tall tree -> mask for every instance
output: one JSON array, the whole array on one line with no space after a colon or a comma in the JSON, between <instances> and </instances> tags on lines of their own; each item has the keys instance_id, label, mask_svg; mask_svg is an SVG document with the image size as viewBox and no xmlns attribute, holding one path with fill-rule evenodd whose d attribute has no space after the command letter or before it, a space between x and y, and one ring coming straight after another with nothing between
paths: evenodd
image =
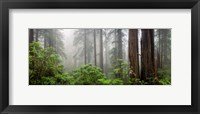
<instances>
[{"instance_id":1,"label":"tall tree","mask_svg":"<svg viewBox=\"0 0 200 114\"><path fill-rule=\"evenodd\" d=\"M167 66L169 66L170 60L170 53L171 55L170 51L171 47L171 43L170 36L171 38L170 33L170 29L159 29L158 31L157 29L158 39L158 43L157 56L157 60L158 68L162 68L161 69Z\"/></svg>"},{"instance_id":2,"label":"tall tree","mask_svg":"<svg viewBox=\"0 0 200 114\"><path fill-rule=\"evenodd\" d=\"M86 51L87 53L86 49L87 51L86 46L87 45L86 42L87 42L86 39L86 29L84 29L84 63L86 64L87 63L86 60L87 56L86 58Z\"/></svg>"},{"instance_id":3,"label":"tall tree","mask_svg":"<svg viewBox=\"0 0 200 114\"><path fill-rule=\"evenodd\" d=\"M157 54L157 67L160 68L161 68L161 39L160 30L157 30L158 37L158 41Z\"/></svg>"},{"instance_id":4,"label":"tall tree","mask_svg":"<svg viewBox=\"0 0 200 114\"><path fill-rule=\"evenodd\" d=\"M168 63L168 55L167 57L168 53L168 41L169 37L168 39L169 33L169 29L164 29L162 30L163 32L163 48L164 46L163 51L163 61L165 65L165 67Z\"/></svg>"},{"instance_id":5,"label":"tall tree","mask_svg":"<svg viewBox=\"0 0 200 114\"><path fill-rule=\"evenodd\" d=\"M129 57L130 69L129 73L130 77L139 77L139 67L138 52L138 30L136 29L129 29L129 41L128 45L129 49L128 47L129 51Z\"/></svg>"},{"instance_id":6,"label":"tall tree","mask_svg":"<svg viewBox=\"0 0 200 114\"><path fill-rule=\"evenodd\" d=\"M109 45L112 38L111 35L112 37L112 33L114 33L114 30L112 29L103 29L103 34L105 38L104 43L105 45L104 46L105 52L104 50L105 57L104 72L107 76L108 75L109 67L110 63L109 65L110 61L109 57L110 53L110 45Z\"/></svg>"},{"instance_id":7,"label":"tall tree","mask_svg":"<svg viewBox=\"0 0 200 114\"><path fill-rule=\"evenodd\" d=\"M96 30L94 28L94 63L96 67Z\"/></svg>"},{"instance_id":8,"label":"tall tree","mask_svg":"<svg viewBox=\"0 0 200 114\"><path fill-rule=\"evenodd\" d=\"M29 43L32 43L34 40L34 33L33 29L29 29Z\"/></svg>"},{"instance_id":9,"label":"tall tree","mask_svg":"<svg viewBox=\"0 0 200 114\"><path fill-rule=\"evenodd\" d=\"M105 74L108 75L108 54L109 48L108 47L109 39L108 30L107 29L103 29L103 31L105 38L104 42L105 46L104 44L105 52L104 51L105 54L105 58L104 71Z\"/></svg>"},{"instance_id":10,"label":"tall tree","mask_svg":"<svg viewBox=\"0 0 200 114\"><path fill-rule=\"evenodd\" d=\"M38 29L34 29L34 35L35 33L34 37L35 35L35 41L38 42L39 40L39 30Z\"/></svg>"},{"instance_id":11,"label":"tall tree","mask_svg":"<svg viewBox=\"0 0 200 114\"><path fill-rule=\"evenodd\" d=\"M152 29L142 29L141 47L141 78L142 80L146 80L148 78L152 77L157 78L157 72L155 66L154 49L154 30Z\"/></svg>"},{"instance_id":12,"label":"tall tree","mask_svg":"<svg viewBox=\"0 0 200 114\"><path fill-rule=\"evenodd\" d=\"M123 51L122 40L122 29L118 29L117 32L118 36L117 34L118 38L118 41L117 39L118 45L118 53L117 51L118 55L118 60L121 59L123 59L123 53L122 49ZM119 72L116 74L117 78L121 78L121 73L122 75L123 69L121 63L121 61L117 61L118 63L116 64L119 64L118 69L119 67Z\"/></svg>"},{"instance_id":13,"label":"tall tree","mask_svg":"<svg viewBox=\"0 0 200 114\"><path fill-rule=\"evenodd\" d=\"M53 35L53 29L49 29L48 32L49 32L48 37L48 41L49 47L53 47L53 42L54 38L53 40L54 33Z\"/></svg>"},{"instance_id":14,"label":"tall tree","mask_svg":"<svg viewBox=\"0 0 200 114\"><path fill-rule=\"evenodd\" d=\"M122 49L123 51L122 47L123 49L122 44L122 30L120 29L117 30L118 36L118 59L122 59L123 55Z\"/></svg>"},{"instance_id":15,"label":"tall tree","mask_svg":"<svg viewBox=\"0 0 200 114\"><path fill-rule=\"evenodd\" d=\"M48 30L46 28L44 31L44 48L48 47Z\"/></svg>"},{"instance_id":16,"label":"tall tree","mask_svg":"<svg viewBox=\"0 0 200 114\"><path fill-rule=\"evenodd\" d=\"M117 30L115 28L114 33L114 42L115 46L114 44L115 52L114 57L115 61L116 61L118 57L117 58L118 52L118 45L117 34Z\"/></svg>"},{"instance_id":17,"label":"tall tree","mask_svg":"<svg viewBox=\"0 0 200 114\"><path fill-rule=\"evenodd\" d=\"M100 66L103 71L103 36L102 29L100 29Z\"/></svg>"},{"instance_id":18,"label":"tall tree","mask_svg":"<svg viewBox=\"0 0 200 114\"><path fill-rule=\"evenodd\" d=\"M163 31L161 30L159 30L160 36L160 46L161 44L160 48L161 46L160 53L160 68L163 68L163 49L164 47L163 42L164 44L163 37Z\"/></svg>"},{"instance_id":19,"label":"tall tree","mask_svg":"<svg viewBox=\"0 0 200 114\"><path fill-rule=\"evenodd\" d=\"M73 45L77 47L77 50L75 56L76 56L75 58L82 60L82 61L81 65L82 63L86 64L92 62L93 55L92 54L94 47L93 40L94 42L93 38L94 40L92 33L93 35L93 30L85 29L77 29L74 33L75 39L74 37Z\"/></svg>"}]
</instances>

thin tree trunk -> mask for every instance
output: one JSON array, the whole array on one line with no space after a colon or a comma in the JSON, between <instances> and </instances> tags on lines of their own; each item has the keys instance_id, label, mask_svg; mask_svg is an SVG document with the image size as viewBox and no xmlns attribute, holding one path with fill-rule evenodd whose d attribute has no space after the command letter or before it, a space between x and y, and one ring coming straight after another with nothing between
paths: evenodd
<instances>
[{"instance_id":1,"label":"thin tree trunk","mask_svg":"<svg viewBox=\"0 0 200 114\"><path fill-rule=\"evenodd\" d=\"M96 67L96 30L94 28L94 63Z\"/></svg>"},{"instance_id":2,"label":"thin tree trunk","mask_svg":"<svg viewBox=\"0 0 200 114\"><path fill-rule=\"evenodd\" d=\"M100 29L100 66L103 72L103 36L102 29Z\"/></svg>"},{"instance_id":3,"label":"thin tree trunk","mask_svg":"<svg viewBox=\"0 0 200 114\"><path fill-rule=\"evenodd\" d=\"M118 55L118 59L122 59L122 30L120 29L118 29L118 52L119 50Z\"/></svg>"},{"instance_id":4,"label":"thin tree trunk","mask_svg":"<svg viewBox=\"0 0 200 114\"><path fill-rule=\"evenodd\" d=\"M105 58L104 71L107 76L108 70L108 43L107 39L108 39L105 35Z\"/></svg>"},{"instance_id":5,"label":"thin tree trunk","mask_svg":"<svg viewBox=\"0 0 200 114\"><path fill-rule=\"evenodd\" d=\"M39 37L38 33L39 35L39 30L35 29L35 41L38 42L39 41L38 37Z\"/></svg>"},{"instance_id":6,"label":"thin tree trunk","mask_svg":"<svg viewBox=\"0 0 200 114\"><path fill-rule=\"evenodd\" d=\"M118 36L118 59L121 59L122 61L123 57L122 46L122 30L120 29L117 30ZM122 72L122 67L121 63L120 61L117 62L120 62L120 63L118 63L119 65L118 69L119 67L119 73L116 74L117 78L120 78L123 71Z\"/></svg>"},{"instance_id":7,"label":"thin tree trunk","mask_svg":"<svg viewBox=\"0 0 200 114\"><path fill-rule=\"evenodd\" d=\"M86 29L84 29L84 56L85 54L84 58L84 62L86 65Z\"/></svg>"},{"instance_id":8,"label":"thin tree trunk","mask_svg":"<svg viewBox=\"0 0 200 114\"><path fill-rule=\"evenodd\" d=\"M164 55L162 56L164 56L163 60L165 65L169 64L168 63L167 50L167 38L168 30L166 29L163 30L164 34L164 44L163 44L165 48L164 49L164 53L163 51Z\"/></svg>"},{"instance_id":9,"label":"thin tree trunk","mask_svg":"<svg viewBox=\"0 0 200 114\"><path fill-rule=\"evenodd\" d=\"M49 31L49 35L48 39L49 47L53 47L53 38L54 34L53 33L53 29L50 29Z\"/></svg>"},{"instance_id":10,"label":"thin tree trunk","mask_svg":"<svg viewBox=\"0 0 200 114\"><path fill-rule=\"evenodd\" d=\"M47 30L44 30L44 48L46 48L48 43L47 41L48 41L47 31L48 32Z\"/></svg>"},{"instance_id":11,"label":"thin tree trunk","mask_svg":"<svg viewBox=\"0 0 200 114\"><path fill-rule=\"evenodd\" d=\"M161 44L161 48L160 53L161 53L160 57L161 61L160 64L161 64L160 68L163 68L163 34L162 30L160 30L161 42L160 46Z\"/></svg>"},{"instance_id":12,"label":"thin tree trunk","mask_svg":"<svg viewBox=\"0 0 200 114\"><path fill-rule=\"evenodd\" d=\"M115 36L115 42L114 40L115 46L115 55L114 53L115 59L114 57L115 61L114 59L115 62L117 60L118 52L118 47L117 42L118 44L117 39L117 33L116 29L114 30Z\"/></svg>"},{"instance_id":13,"label":"thin tree trunk","mask_svg":"<svg viewBox=\"0 0 200 114\"><path fill-rule=\"evenodd\" d=\"M32 43L34 40L34 34L33 29L29 29L29 43Z\"/></svg>"},{"instance_id":14,"label":"thin tree trunk","mask_svg":"<svg viewBox=\"0 0 200 114\"><path fill-rule=\"evenodd\" d=\"M55 29L54 34L54 38L55 36L54 40L55 38L54 43L55 51L58 52L58 51L57 38L56 32L57 33Z\"/></svg>"},{"instance_id":15,"label":"thin tree trunk","mask_svg":"<svg viewBox=\"0 0 200 114\"><path fill-rule=\"evenodd\" d=\"M157 67L160 68L161 66L160 52L161 47L160 44L161 46L160 35L160 30L157 30L158 36L158 43L157 56Z\"/></svg>"}]
</instances>

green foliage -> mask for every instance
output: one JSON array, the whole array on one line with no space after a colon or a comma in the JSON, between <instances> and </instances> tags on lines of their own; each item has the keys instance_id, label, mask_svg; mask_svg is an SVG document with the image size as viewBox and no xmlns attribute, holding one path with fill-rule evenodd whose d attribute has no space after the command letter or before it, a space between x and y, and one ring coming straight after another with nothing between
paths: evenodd
<instances>
[{"instance_id":1,"label":"green foliage","mask_svg":"<svg viewBox=\"0 0 200 114\"><path fill-rule=\"evenodd\" d=\"M123 85L123 80L119 79L112 79L111 84L114 85Z\"/></svg>"},{"instance_id":2,"label":"green foliage","mask_svg":"<svg viewBox=\"0 0 200 114\"><path fill-rule=\"evenodd\" d=\"M129 67L127 62L121 59L117 59L112 65L112 70L111 74L114 78L112 79L108 78L102 73L102 69L98 67L94 66L90 64L83 65L73 71L68 73L64 73L63 69L63 65L61 64L61 60L59 55L55 52L53 48L42 48L39 42L34 42L30 44L29 49L29 74L30 84L33 85L152 85L156 84L167 85L171 84L171 76L170 78L171 73L170 69L158 69L158 79L160 80L156 80L152 78L148 78L145 80L141 80L138 78L130 78L128 73L129 71Z\"/></svg>"},{"instance_id":3,"label":"green foliage","mask_svg":"<svg viewBox=\"0 0 200 114\"><path fill-rule=\"evenodd\" d=\"M112 79L100 78L102 79L98 79L98 83L96 84L101 85L123 85L123 80L119 79Z\"/></svg>"},{"instance_id":4,"label":"green foliage","mask_svg":"<svg viewBox=\"0 0 200 114\"><path fill-rule=\"evenodd\" d=\"M98 83L98 79L100 79L104 77L105 77L100 68L93 66L91 64L88 64L84 65L70 73L72 77L73 75L74 79L75 77L74 84L81 85L94 85Z\"/></svg>"},{"instance_id":5,"label":"green foliage","mask_svg":"<svg viewBox=\"0 0 200 114\"><path fill-rule=\"evenodd\" d=\"M166 69L158 69L157 73L159 77L170 76L171 74L171 70L168 68L164 68Z\"/></svg>"},{"instance_id":6,"label":"green foliage","mask_svg":"<svg viewBox=\"0 0 200 114\"><path fill-rule=\"evenodd\" d=\"M171 83L171 70L168 68L164 68L166 69L158 69L158 70L157 74L158 72L159 84L164 85L170 85Z\"/></svg>"},{"instance_id":7,"label":"green foliage","mask_svg":"<svg viewBox=\"0 0 200 114\"><path fill-rule=\"evenodd\" d=\"M167 77L160 79L159 82L161 85L170 85L171 83L171 79L168 77Z\"/></svg>"},{"instance_id":8,"label":"green foliage","mask_svg":"<svg viewBox=\"0 0 200 114\"><path fill-rule=\"evenodd\" d=\"M130 74L128 74L129 70L128 62L122 59L117 59L117 60L113 62L112 66L112 70L111 75L113 75L113 77L116 77L121 79L125 79L129 77L128 75Z\"/></svg>"},{"instance_id":9,"label":"green foliage","mask_svg":"<svg viewBox=\"0 0 200 114\"><path fill-rule=\"evenodd\" d=\"M87 65L84 65L71 72L70 75L66 76L66 79L68 83L66 83L64 84L77 85L122 85L123 83L123 81L119 79L107 79L105 75L103 74L101 69L98 67L96 67L90 64L85 64ZM63 83L59 83L62 84L63 84Z\"/></svg>"},{"instance_id":10,"label":"green foliage","mask_svg":"<svg viewBox=\"0 0 200 114\"><path fill-rule=\"evenodd\" d=\"M159 81L155 79L153 78L155 77L148 77L147 79L146 77L145 83L146 81L145 85L160 85Z\"/></svg>"},{"instance_id":11,"label":"green foliage","mask_svg":"<svg viewBox=\"0 0 200 114\"><path fill-rule=\"evenodd\" d=\"M58 74L53 77L45 76L43 76L39 82L41 85L68 85L73 83L71 83L72 81L72 77L68 75L70 74L65 73L67 74Z\"/></svg>"},{"instance_id":12,"label":"green foliage","mask_svg":"<svg viewBox=\"0 0 200 114\"><path fill-rule=\"evenodd\" d=\"M56 83L56 78L54 77L42 77L40 81L39 81L41 85L55 85Z\"/></svg>"},{"instance_id":13,"label":"green foliage","mask_svg":"<svg viewBox=\"0 0 200 114\"><path fill-rule=\"evenodd\" d=\"M145 81L143 80L138 79L140 78L129 78L129 82L128 85L144 85L145 83Z\"/></svg>"},{"instance_id":14,"label":"green foliage","mask_svg":"<svg viewBox=\"0 0 200 114\"><path fill-rule=\"evenodd\" d=\"M158 77L158 79L154 79L152 76L147 78L144 80L142 80L138 78L130 78L129 81L128 85L170 85L171 83L171 73L170 69L159 69L157 73Z\"/></svg>"},{"instance_id":15,"label":"green foliage","mask_svg":"<svg viewBox=\"0 0 200 114\"><path fill-rule=\"evenodd\" d=\"M30 44L29 49L29 72L30 84L40 84L40 80L45 76L46 77L52 77L56 75L57 74L62 74L63 72L63 65L60 64L61 61L59 57L52 48L45 48L43 49L40 44L41 43L35 42L34 42ZM50 80L51 78L49 79L43 79L46 80Z\"/></svg>"}]
</instances>

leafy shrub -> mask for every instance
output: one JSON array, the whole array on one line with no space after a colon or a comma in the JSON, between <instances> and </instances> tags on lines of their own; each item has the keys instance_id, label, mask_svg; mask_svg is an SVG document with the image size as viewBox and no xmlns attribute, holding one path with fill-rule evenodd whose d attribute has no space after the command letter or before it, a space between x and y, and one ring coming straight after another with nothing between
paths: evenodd
<instances>
[{"instance_id":1,"label":"leafy shrub","mask_svg":"<svg viewBox=\"0 0 200 114\"><path fill-rule=\"evenodd\" d=\"M61 60L60 61L59 57L53 49L54 48L42 48L39 42L32 42L34 43L30 43L29 48L29 68L30 84L38 84L42 83L40 81L47 80L51 80L51 78L46 78L42 80L42 77L53 77L58 74L62 74L63 72L63 65L60 64Z\"/></svg>"},{"instance_id":2,"label":"leafy shrub","mask_svg":"<svg viewBox=\"0 0 200 114\"><path fill-rule=\"evenodd\" d=\"M111 85L111 80L110 79L102 78L100 79L98 79L97 84L102 85Z\"/></svg>"},{"instance_id":3,"label":"leafy shrub","mask_svg":"<svg viewBox=\"0 0 200 114\"><path fill-rule=\"evenodd\" d=\"M99 78L100 79L104 77L105 77L100 68L90 65L92 64L87 64L85 65L84 65L70 73L72 77L73 75L74 79L75 77L74 84L81 85L93 85L97 84Z\"/></svg>"},{"instance_id":4,"label":"leafy shrub","mask_svg":"<svg viewBox=\"0 0 200 114\"><path fill-rule=\"evenodd\" d=\"M158 80L157 80L153 77L148 77L147 79L146 77L145 83L146 81L145 85L159 85L160 84Z\"/></svg>"},{"instance_id":5,"label":"leafy shrub","mask_svg":"<svg viewBox=\"0 0 200 114\"><path fill-rule=\"evenodd\" d=\"M54 77L42 77L40 81L40 84L43 85L55 85L56 83L56 78Z\"/></svg>"},{"instance_id":6,"label":"leafy shrub","mask_svg":"<svg viewBox=\"0 0 200 114\"><path fill-rule=\"evenodd\" d=\"M168 67L168 69L166 68L164 69L158 69L157 74L159 77L170 76L171 75L171 71Z\"/></svg>"},{"instance_id":7,"label":"leafy shrub","mask_svg":"<svg viewBox=\"0 0 200 114\"><path fill-rule=\"evenodd\" d=\"M72 81L71 79L71 84L78 85L121 85L123 84L123 80L119 79L107 79L104 74L103 74L101 69L98 67L96 67L90 64L85 64L87 65L84 65L70 73L71 77L72 75L74 79Z\"/></svg>"},{"instance_id":8,"label":"leafy shrub","mask_svg":"<svg viewBox=\"0 0 200 114\"><path fill-rule=\"evenodd\" d=\"M53 77L51 76L52 77L48 76L45 76L41 77L41 80L38 80L37 84L46 85L69 85L71 81L71 79L69 75L68 74L64 74L60 75L62 74L58 74Z\"/></svg>"},{"instance_id":9,"label":"leafy shrub","mask_svg":"<svg viewBox=\"0 0 200 114\"><path fill-rule=\"evenodd\" d=\"M160 83L158 81L151 77L147 78L146 80L142 80L138 78L130 78L129 80L129 84L127 85L159 85Z\"/></svg>"},{"instance_id":10,"label":"leafy shrub","mask_svg":"<svg viewBox=\"0 0 200 114\"><path fill-rule=\"evenodd\" d=\"M58 85L69 85L71 81L71 78L68 73L64 73L66 74L59 74L55 75L56 83Z\"/></svg>"},{"instance_id":11,"label":"leafy shrub","mask_svg":"<svg viewBox=\"0 0 200 114\"><path fill-rule=\"evenodd\" d=\"M123 80L119 79L112 79L111 84L114 85L123 85Z\"/></svg>"},{"instance_id":12,"label":"leafy shrub","mask_svg":"<svg viewBox=\"0 0 200 114\"><path fill-rule=\"evenodd\" d=\"M165 76L163 76L163 77L159 79L159 83L162 85L170 85L171 83L171 77L167 75Z\"/></svg>"},{"instance_id":13,"label":"leafy shrub","mask_svg":"<svg viewBox=\"0 0 200 114\"><path fill-rule=\"evenodd\" d=\"M160 79L159 82L161 85L170 85L171 83L172 82L168 79Z\"/></svg>"},{"instance_id":14,"label":"leafy shrub","mask_svg":"<svg viewBox=\"0 0 200 114\"><path fill-rule=\"evenodd\" d=\"M129 78L129 82L128 85L144 85L148 83L143 80L141 80L138 78Z\"/></svg>"},{"instance_id":15,"label":"leafy shrub","mask_svg":"<svg viewBox=\"0 0 200 114\"><path fill-rule=\"evenodd\" d=\"M112 65L112 69L111 76L112 74L114 78L115 77L122 79L125 79L130 76L128 76L129 74L128 75L129 69L128 62L122 59L117 59Z\"/></svg>"},{"instance_id":16,"label":"leafy shrub","mask_svg":"<svg viewBox=\"0 0 200 114\"><path fill-rule=\"evenodd\" d=\"M123 85L123 80L119 79L111 79L101 78L103 79L98 79L98 83L96 84L103 85Z\"/></svg>"},{"instance_id":17,"label":"leafy shrub","mask_svg":"<svg viewBox=\"0 0 200 114\"><path fill-rule=\"evenodd\" d=\"M168 69L166 68L164 69L159 69L158 72L159 84L164 85L170 85L171 83L171 71L168 67Z\"/></svg>"}]
</instances>

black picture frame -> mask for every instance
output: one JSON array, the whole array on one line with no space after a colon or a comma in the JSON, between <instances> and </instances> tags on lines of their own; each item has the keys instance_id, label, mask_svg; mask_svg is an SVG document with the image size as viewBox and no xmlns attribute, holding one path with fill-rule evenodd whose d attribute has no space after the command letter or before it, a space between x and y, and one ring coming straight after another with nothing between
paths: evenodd
<instances>
[{"instance_id":1,"label":"black picture frame","mask_svg":"<svg viewBox=\"0 0 200 114\"><path fill-rule=\"evenodd\" d=\"M199 0L0 0L0 112L3 114L50 114L56 113L57 114L119 114L123 113L128 114L155 114L153 113L162 114L200 114L200 82L199 71L198 71L200 63L199 56L200 58L200 46L197 45L200 44L200 4ZM132 105L121 106L117 105L105 105L101 106L93 105L95 106L89 105L75 106L71 105L63 106L46 106L42 105L42 106L37 105L31 106L14 105L9 105L9 9L191 9L191 15L192 23L191 21L192 29L192 56L191 54L192 60L192 75L191 73L192 79L192 105L168 105L164 106L154 105L142 105L138 106Z\"/></svg>"}]
</instances>

